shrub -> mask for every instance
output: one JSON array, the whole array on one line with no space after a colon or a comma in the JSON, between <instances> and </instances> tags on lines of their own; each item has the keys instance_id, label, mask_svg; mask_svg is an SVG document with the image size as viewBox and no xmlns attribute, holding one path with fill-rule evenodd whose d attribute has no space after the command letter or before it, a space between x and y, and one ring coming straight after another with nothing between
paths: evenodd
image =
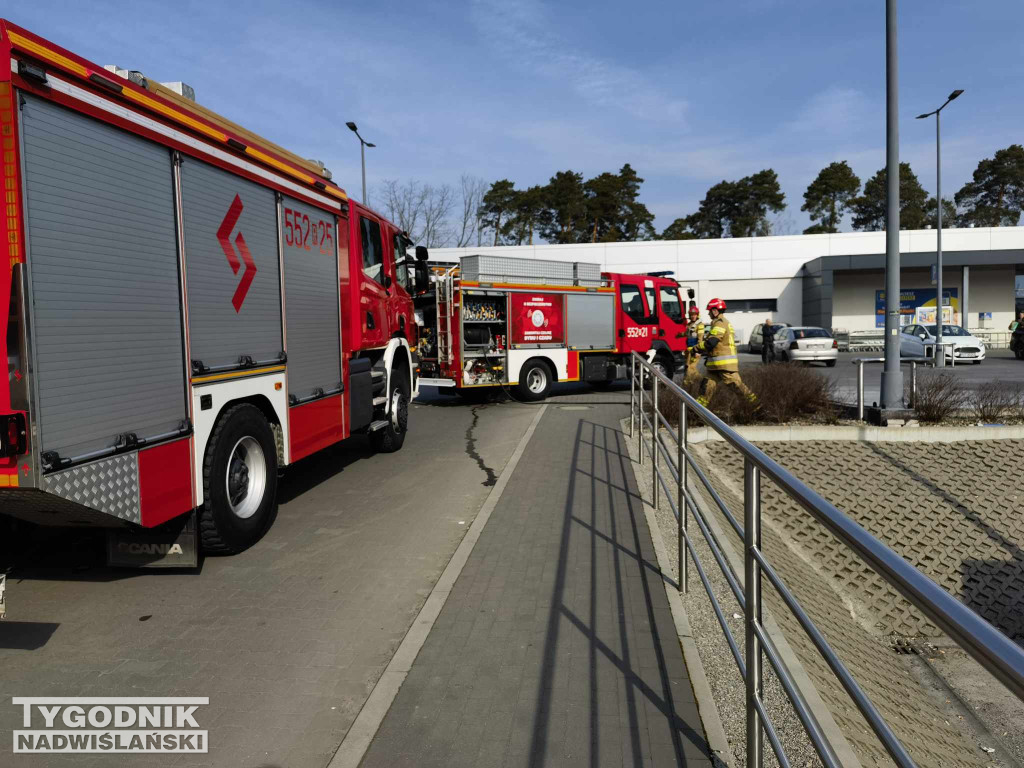
<instances>
[{"instance_id":1,"label":"shrub","mask_svg":"<svg viewBox=\"0 0 1024 768\"><path fill-rule=\"evenodd\" d=\"M1016 416L1014 412L1020 403L1020 391L999 380L991 380L979 386L972 398L971 409L975 417L982 422L996 422L1007 416Z\"/></svg>"},{"instance_id":2,"label":"shrub","mask_svg":"<svg viewBox=\"0 0 1024 768\"><path fill-rule=\"evenodd\" d=\"M949 373L919 375L917 393L914 410L921 421L934 423L942 421L963 407L967 400L967 393L962 383L953 375Z\"/></svg>"},{"instance_id":3,"label":"shrub","mask_svg":"<svg viewBox=\"0 0 1024 768\"><path fill-rule=\"evenodd\" d=\"M715 388L709 403L710 410L730 425L742 425L761 422L785 423L797 418L812 418L834 424L838 420L839 410L833 403L834 384L822 375L797 363L746 368L741 373L744 382L758 397L760 409L722 384ZM678 399L674 397L659 397L659 409L673 427L678 423L679 413ZM699 395L702 373L689 375L678 384L696 399ZM699 424L699 420L691 411L688 422L691 426Z\"/></svg>"},{"instance_id":4,"label":"shrub","mask_svg":"<svg viewBox=\"0 0 1024 768\"><path fill-rule=\"evenodd\" d=\"M779 423L785 423L801 417L814 417L833 423L838 420L838 408L834 405L835 395L835 386L833 382L812 369L797 363L787 363L746 369L743 373L745 383L759 398L761 409L758 415L761 420Z\"/></svg>"}]
</instances>

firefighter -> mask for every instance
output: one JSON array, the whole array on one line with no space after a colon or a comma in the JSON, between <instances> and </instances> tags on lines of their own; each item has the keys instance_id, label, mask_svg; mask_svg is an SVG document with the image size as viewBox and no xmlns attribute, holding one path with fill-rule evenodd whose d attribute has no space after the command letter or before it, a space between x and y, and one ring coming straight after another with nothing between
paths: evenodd
<instances>
[{"instance_id":1,"label":"firefighter","mask_svg":"<svg viewBox=\"0 0 1024 768\"><path fill-rule=\"evenodd\" d=\"M701 354L700 345L704 335L705 327L700 318L699 309L696 304L691 304L688 311L689 316L686 358L686 374L696 373Z\"/></svg>"},{"instance_id":2,"label":"firefighter","mask_svg":"<svg viewBox=\"0 0 1024 768\"><path fill-rule=\"evenodd\" d=\"M726 304L722 299L714 298L706 305L711 319L710 325L705 331L703 339L699 346L705 357L706 376L701 381L698 402L706 408L715 389L719 383L730 387L757 407L758 400L755 394L744 385L738 372L738 357L735 344L733 327L724 316Z\"/></svg>"}]
</instances>

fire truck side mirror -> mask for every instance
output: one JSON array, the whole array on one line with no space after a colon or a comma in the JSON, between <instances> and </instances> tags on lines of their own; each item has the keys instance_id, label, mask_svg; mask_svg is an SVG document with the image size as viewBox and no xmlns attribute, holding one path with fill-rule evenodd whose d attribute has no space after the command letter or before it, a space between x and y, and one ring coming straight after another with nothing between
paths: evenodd
<instances>
[{"instance_id":1,"label":"fire truck side mirror","mask_svg":"<svg viewBox=\"0 0 1024 768\"><path fill-rule=\"evenodd\" d=\"M429 270L426 261L417 261L414 263L415 285L415 289L417 293L424 293L429 290Z\"/></svg>"},{"instance_id":2,"label":"fire truck side mirror","mask_svg":"<svg viewBox=\"0 0 1024 768\"><path fill-rule=\"evenodd\" d=\"M418 262L426 262L428 259L428 251L427 247L423 246L416 246L415 251L415 257Z\"/></svg>"}]
</instances>

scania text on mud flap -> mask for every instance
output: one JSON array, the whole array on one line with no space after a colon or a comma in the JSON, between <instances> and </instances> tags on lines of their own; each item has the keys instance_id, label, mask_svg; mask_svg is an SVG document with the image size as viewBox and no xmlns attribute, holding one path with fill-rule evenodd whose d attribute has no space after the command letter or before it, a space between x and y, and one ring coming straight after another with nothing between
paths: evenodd
<instances>
[{"instance_id":1,"label":"scania text on mud flap","mask_svg":"<svg viewBox=\"0 0 1024 768\"><path fill-rule=\"evenodd\" d=\"M0 388L0 512L40 524L90 526L149 534L121 550L154 558L173 554L179 524L162 548L153 538L165 524L195 511L197 536L206 552L237 552L257 542L275 518L278 470L361 431L383 452L400 449L408 427L408 404L415 391L413 286L422 269L405 253L410 241L390 221L348 198L321 163L303 159L198 105L189 86L166 87L135 71L97 65L7 21L0 20L0 96L0 135L5 209L0 221L5 251L0 257L0 305L7 309L0 338L8 363L7 385Z\"/></svg>"},{"instance_id":2,"label":"scania text on mud flap","mask_svg":"<svg viewBox=\"0 0 1024 768\"><path fill-rule=\"evenodd\" d=\"M463 257L458 265L435 266L432 291L417 299L417 320L422 325L419 344L421 384L455 388L463 393L486 387L513 387L524 400L542 400L555 382L584 381L600 386L627 377L630 352L641 352L668 375L683 369L688 329L678 283L666 275L638 275L602 272L596 264L482 255Z\"/></svg>"}]
</instances>

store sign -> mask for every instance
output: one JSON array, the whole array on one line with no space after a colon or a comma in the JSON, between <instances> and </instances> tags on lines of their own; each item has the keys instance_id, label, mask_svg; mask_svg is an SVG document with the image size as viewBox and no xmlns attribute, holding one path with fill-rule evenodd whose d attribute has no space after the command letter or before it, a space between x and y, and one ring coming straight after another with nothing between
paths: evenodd
<instances>
[{"instance_id":1,"label":"store sign","mask_svg":"<svg viewBox=\"0 0 1024 768\"><path fill-rule=\"evenodd\" d=\"M899 312L901 326L917 321L919 308L931 307L934 311L936 303L936 288L924 288L922 289L907 289L901 290ZM951 311L955 317L959 312L958 288L950 288L943 291L944 317ZM877 328L885 328L885 290L877 290L875 315ZM945 309L947 306L952 310Z\"/></svg>"},{"instance_id":2,"label":"store sign","mask_svg":"<svg viewBox=\"0 0 1024 768\"><path fill-rule=\"evenodd\" d=\"M512 293L510 297L509 311L510 341L512 345L564 343L564 297L558 294Z\"/></svg>"}]
</instances>

